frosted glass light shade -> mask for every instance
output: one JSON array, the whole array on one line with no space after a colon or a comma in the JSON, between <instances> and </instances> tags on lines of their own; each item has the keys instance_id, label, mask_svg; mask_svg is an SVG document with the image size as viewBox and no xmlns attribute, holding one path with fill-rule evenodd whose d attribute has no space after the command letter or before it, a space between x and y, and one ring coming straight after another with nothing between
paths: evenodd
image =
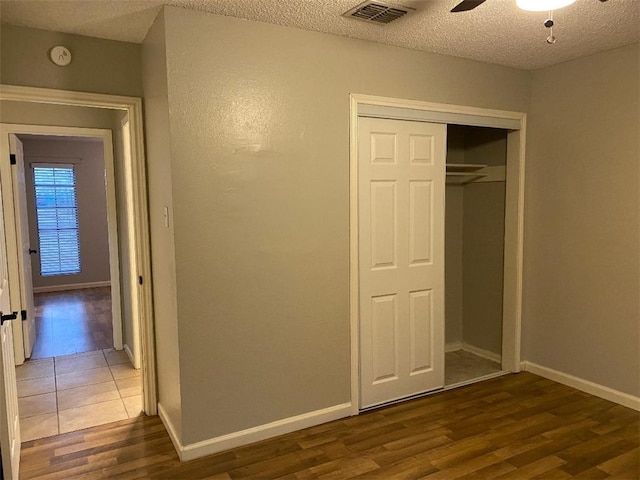
<instances>
[{"instance_id":1,"label":"frosted glass light shade","mask_svg":"<svg viewBox=\"0 0 640 480\"><path fill-rule=\"evenodd\" d=\"M556 10L567 6L575 2L577 0L516 0L516 4L520 9L528 11L545 11Z\"/></svg>"}]
</instances>

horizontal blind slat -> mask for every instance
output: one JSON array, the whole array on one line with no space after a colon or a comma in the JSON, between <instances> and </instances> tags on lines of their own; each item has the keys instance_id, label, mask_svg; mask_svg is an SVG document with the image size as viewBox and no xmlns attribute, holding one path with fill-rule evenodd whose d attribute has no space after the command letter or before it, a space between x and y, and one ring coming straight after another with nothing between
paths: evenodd
<instances>
[{"instance_id":1,"label":"horizontal blind slat","mask_svg":"<svg viewBox=\"0 0 640 480\"><path fill-rule=\"evenodd\" d=\"M80 273L80 261L78 221L75 175L74 167L46 167L38 166L33 168L38 231L40 247L41 276L47 276Z\"/></svg>"}]
</instances>

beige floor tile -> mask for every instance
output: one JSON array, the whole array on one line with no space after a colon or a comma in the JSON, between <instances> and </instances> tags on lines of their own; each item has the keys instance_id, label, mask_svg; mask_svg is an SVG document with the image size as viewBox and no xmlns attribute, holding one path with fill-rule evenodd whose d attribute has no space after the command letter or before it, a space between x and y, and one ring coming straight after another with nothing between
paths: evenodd
<instances>
[{"instance_id":1,"label":"beige floor tile","mask_svg":"<svg viewBox=\"0 0 640 480\"><path fill-rule=\"evenodd\" d=\"M58 425L58 417L56 413L50 413L22 419L20 421L21 442L25 442L59 434Z\"/></svg>"},{"instance_id":2,"label":"beige floor tile","mask_svg":"<svg viewBox=\"0 0 640 480\"><path fill-rule=\"evenodd\" d=\"M100 354L101 355L92 355L76 356L64 358L57 357L55 360L55 369L56 375L58 375L80 371L93 369L101 367L106 367L107 365L104 355Z\"/></svg>"},{"instance_id":3,"label":"beige floor tile","mask_svg":"<svg viewBox=\"0 0 640 480\"><path fill-rule=\"evenodd\" d=\"M116 365L111 365L110 368L113 375L114 379L120 379L141 376L141 370L137 370L133 368L130 364L118 364Z\"/></svg>"},{"instance_id":4,"label":"beige floor tile","mask_svg":"<svg viewBox=\"0 0 640 480\"><path fill-rule=\"evenodd\" d=\"M122 400L120 399L60 411L58 417L59 417L60 433L65 433L120 420L127 419L128 416Z\"/></svg>"},{"instance_id":5,"label":"beige floor tile","mask_svg":"<svg viewBox=\"0 0 640 480\"><path fill-rule=\"evenodd\" d=\"M18 403L19 415L21 419L50 413L54 413L57 411L56 402L56 393L44 393L46 394L35 395L18 399Z\"/></svg>"},{"instance_id":6,"label":"beige floor tile","mask_svg":"<svg viewBox=\"0 0 640 480\"><path fill-rule=\"evenodd\" d=\"M108 367L102 367L93 369L58 375L56 376L57 388L58 391L94 384L107 382L113 380L111 373Z\"/></svg>"},{"instance_id":7,"label":"beige floor tile","mask_svg":"<svg viewBox=\"0 0 640 480\"><path fill-rule=\"evenodd\" d=\"M123 399L124 404L129 417L129 418L133 418L139 416L142 411L142 395L136 395L124 398Z\"/></svg>"},{"instance_id":8,"label":"beige floor tile","mask_svg":"<svg viewBox=\"0 0 640 480\"><path fill-rule=\"evenodd\" d=\"M55 376L54 375L54 369L53 358L46 358L48 359L32 360L28 360L22 365L16 367L16 376L17 380L21 380Z\"/></svg>"},{"instance_id":9,"label":"beige floor tile","mask_svg":"<svg viewBox=\"0 0 640 480\"><path fill-rule=\"evenodd\" d=\"M114 381L95 384L59 391L57 392L58 406L59 411L102 402L119 399L120 395L118 390Z\"/></svg>"},{"instance_id":10,"label":"beige floor tile","mask_svg":"<svg viewBox=\"0 0 640 480\"><path fill-rule=\"evenodd\" d=\"M52 375L51 377L46 377L22 380L17 381L18 397L24 397L46 393L55 392L56 389L55 384L55 379Z\"/></svg>"},{"instance_id":11,"label":"beige floor tile","mask_svg":"<svg viewBox=\"0 0 640 480\"><path fill-rule=\"evenodd\" d=\"M104 354L109 365L130 364L129 358L127 354L124 350L116 351L118 350L104 350Z\"/></svg>"},{"instance_id":12,"label":"beige floor tile","mask_svg":"<svg viewBox=\"0 0 640 480\"><path fill-rule=\"evenodd\" d=\"M141 377L137 376L138 377L132 377L120 379L116 379L116 384L122 398L141 395L142 390Z\"/></svg>"}]
</instances>

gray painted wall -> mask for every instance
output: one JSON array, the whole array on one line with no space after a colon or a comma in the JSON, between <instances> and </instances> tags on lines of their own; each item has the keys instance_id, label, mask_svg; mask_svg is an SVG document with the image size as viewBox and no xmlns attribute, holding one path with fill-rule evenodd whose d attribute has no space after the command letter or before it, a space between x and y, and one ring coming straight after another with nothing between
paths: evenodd
<instances>
[{"instance_id":1,"label":"gray painted wall","mask_svg":"<svg viewBox=\"0 0 640 480\"><path fill-rule=\"evenodd\" d=\"M446 184L445 191L445 342L448 345L463 343L463 215L464 185ZM464 137L464 126L447 125L447 163L465 163Z\"/></svg>"},{"instance_id":2,"label":"gray painted wall","mask_svg":"<svg viewBox=\"0 0 640 480\"><path fill-rule=\"evenodd\" d=\"M165 11L168 100L176 264L177 313L182 407L182 441L187 444L350 401L349 296L349 93L354 92L523 111L528 107L529 76L527 72L340 37L168 7ZM474 89L469 88L468 78L474 78ZM151 211L152 219L161 212Z\"/></svg>"},{"instance_id":3,"label":"gray painted wall","mask_svg":"<svg viewBox=\"0 0 640 480\"><path fill-rule=\"evenodd\" d=\"M463 282L463 331L464 343L498 354L502 351L502 309L503 291L505 186L504 181L503 182L471 183L464 187L463 226L463 263L464 267ZM465 132L465 159L467 163L485 164L493 166L506 164L506 130L483 128L467 128Z\"/></svg>"},{"instance_id":4,"label":"gray painted wall","mask_svg":"<svg viewBox=\"0 0 640 480\"><path fill-rule=\"evenodd\" d=\"M141 59L141 45L128 43L16 26L3 23L0 32L0 83L6 84L135 96L142 96ZM64 68L54 65L49 58L49 50L56 45L65 45L72 53L72 63Z\"/></svg>"},{"instance_id":5,"label":"gray painted wall","mask_svg":"<svg viewBox=\"0 0 640 480\"><path fill-rule=\"evenodd\" d=\"M526 196L525 263L523 320L524 359L633 395L640 396L640 144L640 46L636 44L547 68L533 73L531 112L529 123Z\"/></svg>"},{"instance_id":6,"label":"gray painted wall","mask_svg":"<svg viewBox=\"0 0 640 480\"><path fill-rule=\"evenodd\" d=\"M46 140L30 135L20 135L24 147L27 202L31 247L39 250L36 216L32 164L63 163L73 162L76 179L76 190L78 209L78 221L80 249L81 273L75 274L42 277L40 273L40 254L32 255L33 288L58 286L83 283L110 281L108 233L104 158L102 141L62 140Z\"/></svg>"},{"instance_id":7,"label":"gray painted wall","mask_svg":"<svg viewBox=\"0 0 640 480\"><path fill-rule=\"evenodd\" d=\"M182 401L180 366L183 360L179 352L179 347L175 250L174 241L175 229L174 224L172 175L171 170L171 150L167 74L167 61L165 45L165 28L164 11L161 11L148 33L143 44L143 61L147 152L152 265L156 346L157 350L158 394L159 403L179 437L182 431ZM169 212L169 227L165 227L164 214L165 206ZM191 225L190 229L199 230L198 225Z\"/></svg>"}]
</instances>

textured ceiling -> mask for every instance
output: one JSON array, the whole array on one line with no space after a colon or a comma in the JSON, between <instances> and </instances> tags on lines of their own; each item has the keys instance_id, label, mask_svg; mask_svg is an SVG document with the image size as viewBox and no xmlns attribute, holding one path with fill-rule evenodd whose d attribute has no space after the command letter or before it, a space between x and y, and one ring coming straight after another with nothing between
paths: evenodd
<instances>
[{"instance_id":1,"label":"textured ceiling","mask_svg":"<svg viewBox=\"0 0 640 480\"><path fill-rule=\"evenodd\" d=\"M359 4L363 0L0 0L0 14L2 22L12 24L131 42L141 43L162 4L166 4L197 10L368 40L403 47L526 69L535 69L640 41L640 0L577 0L575 4L554 12L556 45L546 44L547 30L543 25L548 14L521 11L515 5L515 0L488 0L473 11L453 14L448 12L459 0L395 0L386 2L416 8L415 12L385 26L374 25L342 17L342 13Z\"/></svg>"}]
</instances>

